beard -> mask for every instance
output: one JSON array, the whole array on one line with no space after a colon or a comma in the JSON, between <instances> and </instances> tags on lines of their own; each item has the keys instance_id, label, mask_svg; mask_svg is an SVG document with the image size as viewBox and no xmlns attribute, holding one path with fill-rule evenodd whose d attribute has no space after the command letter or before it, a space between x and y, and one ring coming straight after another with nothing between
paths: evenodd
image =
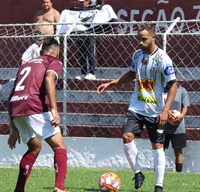
<instances>
[{"instance_id":1,"label":"beard","mask_svg":"<svg viewBox=\"0 0 200 192\"><path fill-rule=\"evenodd\" d=\"M152 46L152 42L151 41L148 45L144 46L140 46L143 51L146 52L144 51L149 51L150 50Z\"/></svg>"}]
</instances>

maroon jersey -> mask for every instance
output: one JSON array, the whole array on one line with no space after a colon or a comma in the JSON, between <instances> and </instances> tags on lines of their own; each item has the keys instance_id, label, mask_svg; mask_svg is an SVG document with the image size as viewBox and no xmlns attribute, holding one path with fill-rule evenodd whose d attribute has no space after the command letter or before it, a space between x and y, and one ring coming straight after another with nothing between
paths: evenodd
<instances>
[{"instance_id":1,"label":"maroon jersey","mask_svg":"<svg viewBox=\"0 0 200 192\"><path fill-rule=\"evenodd\" d=\"M44 80L46 72L51 71L53 71L57 77L57 80L62 70L62 62L56 58L48 55L44 55L42 56L41 56L31 60L20 67L18 71L16 79L14 85L14 90L11 96L10 101L10 115L13 116L25 116L40 113L49 111L48 110L48 101L46 93L44 84Z\"/></svg>"}]
</instances>

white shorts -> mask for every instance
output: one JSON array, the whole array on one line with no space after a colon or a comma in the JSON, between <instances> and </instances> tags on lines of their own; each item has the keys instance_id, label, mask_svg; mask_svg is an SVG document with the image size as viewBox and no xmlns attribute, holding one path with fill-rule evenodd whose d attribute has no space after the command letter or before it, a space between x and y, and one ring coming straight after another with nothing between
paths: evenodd
<instances>
[{"instance_id":1,"label":"white shorts","mask_svg":"<svg viewBox=\"0 0 200 192\"><path fill-rule=\"evenodd\" d=\"M51 125L52 116L51 112L45 112L41 114L37 114L26 116L18 116L13 118L14 125L15 125L19 132L22 140L25 144L32 138L37 137L39 140L43 140L49 137L54 135L59 132L60 132L60 127L58 126L55 127Z\"/></svg>"}]
</instances>

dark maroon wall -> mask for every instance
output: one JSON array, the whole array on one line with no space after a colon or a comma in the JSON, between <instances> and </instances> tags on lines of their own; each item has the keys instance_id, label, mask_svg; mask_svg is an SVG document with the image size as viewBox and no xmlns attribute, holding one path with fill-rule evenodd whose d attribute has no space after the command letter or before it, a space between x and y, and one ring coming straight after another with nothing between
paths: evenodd
<instances>
[{"instance_id":1,"label":"dark maroon wall","mask_svg":"<svg viewBox=\"0 0 200 192\"><path fill-rule=\"evenodd\" d=\"M110 4L113 8L118 16L120 21L127 20L125 21L130 21L134 20L139 21L143 20L142 17L144 17L144 20L170 20L175 18L179 16L183 19L200 19L200 1L198 0L164 0L105 0L106 4ZM42 0L0 0L0 24L11 23L32 23L35 14L41 7ZM74 6L78 6L79 4L77 0L54 0L53 3L54 8L61 12L63 10ZM145 16L146 12L150 13Z\"/></svg>"}]
</instances>

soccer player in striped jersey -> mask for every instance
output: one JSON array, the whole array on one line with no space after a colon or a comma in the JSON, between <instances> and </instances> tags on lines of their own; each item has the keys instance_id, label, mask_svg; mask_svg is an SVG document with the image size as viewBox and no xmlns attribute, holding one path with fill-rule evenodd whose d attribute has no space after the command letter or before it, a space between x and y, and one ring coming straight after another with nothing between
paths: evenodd
<instances>
[{"instance_id":1,"label":"soccer player in striped jersey","mask_svg":"<svg viewBox=\"0 0 200 192\"><path fill-rule=\"evenodd\" d=\"M135 84L134 91L131 98L129 107L124 121L122 138L123 136L124 150L125 154L130 166L134 172L134 178L135 182L134 187L137 189L141 187L145 178L138 165L138 151L135 142L134 143L135 136L141 136L145 124L151 142L154 158L154 166L156 174L155 192L163 192L163 184L165 168L165 155L163 147L164 140L163 127L166 124L170 107L174 99L177 89L176 79L171 59L164 51L157 47L155 40L156 37L155 32L155 28L151 22L143 22L138 27L138 37L139 45L141 49L135 52L132 57L132 63L130 69L127 73L120 77L107 83L102 84L97 88L97 92L100 94L107 89L113 86L127 83L133 81L135 78ZM164 102L163 92L166 81L169 85L169 93L168 91L166 102Z\"/></svg>"}]
</instances>

